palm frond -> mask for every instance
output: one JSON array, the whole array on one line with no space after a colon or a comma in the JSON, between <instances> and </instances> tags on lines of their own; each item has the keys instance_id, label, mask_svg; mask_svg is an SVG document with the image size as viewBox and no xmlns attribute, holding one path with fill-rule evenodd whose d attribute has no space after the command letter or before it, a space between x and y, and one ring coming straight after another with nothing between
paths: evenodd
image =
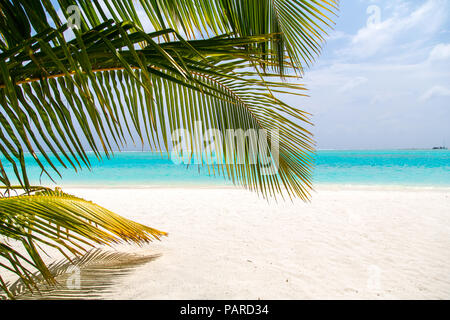
<instances>
[{"instance_id":1,"label":"palm frond","mask_svg":"<svg viewBox=\"0 0 450 320\"><path fill-rule=\"evenodd\" d=\"M147 144L151 150L174 151L180 144L171 136L175 131L184 130L191 151L181 153L188 161L208 166L211 174L219 174L246 188L257 191L265 198L280 195L308 199L311 188L312 154L314 150L308 113L301 111L299 106L289 106L277 97L284 93L304 96L304 85L285 82L295 73L310 65L319 52L326 30L332 23L330 19L337 10L337 0L139 0L139 6L145 14L139 14L134 0L60 0L56 1L0 0L0 185L5 192L0 192L0 235L21 242L26 252L20 252L6 241L0 242L1 268L17 275L30 290L34 290L33 270L37 270L49 284L54 284L53 276L39 255L38 244L54 246L67 257L81 254L85 248L97 244L110 244L119 241L146 242L164 233L127 220L89 202L60 192L32 187L38 177L28 175L25 153L30 153L45 175L51 177L63 175L57 169L57 163L76 170L91 166L86 152L92 150L98 158L109 157L131 140L142 145ZM234 137L224 136L227 131L246 133L254 129L258 134L257 141L265 142L256 159L252 151L253 145L247 139L242 148L223 149L219 156L206 148L197 134L217 130L225 134L214 140L215 147L227 145ZM69 8L75 5L79 9L80 21L78 28L70 29L66 21L70 16ZM265 174L264 166L278 157L277 174ZM144 32L145 18L149 20L154 32ZM11 194L19 188L26 194L18 197ZM213 158L226 158L225 163L214 163ZM0 287L7 291L7 284L0 277ZM273 81L278 75L285 79Z\"/></svg>"},{"instance_id":2,"label":"palm frond","mask_svg":"<svg viewBox=\"0 0 450 320\"><path fill-rule=\"evenodd\" d=\"M173 29L189 38L216 36L226 33L232 33L239 37L273 34L277 36L262 43L248 44L260 52L264 60L271 61L271 66L278 71L280 75L285 75L284 58L287 53L296 68L300 70L311 65L320 52L327 30L333 26L333 20L338 10L339 0L189 0L139 0L139 6L145 14L139 15L136 10L137 2L133 0L117 1L109 1L59 0L59 4L65 13L69 5L77 5L82 9L84 26L87 30L96 26L101 17L113 17L116 22L125 21L134 21L141 29L145 22L149 22L155 30ZM166 40L171 35L165 34Z\"/></svg>"},{"instance_id":3,"label":"palm frond","mask_svg":"<svg viewBox=\"0 0 450 320\"><path fill-rule=\"evenodd\" d=\"M15 196L0 198L0 236L13 240L24 249L20 253L17 247L6 243L0 243L0 266L17 276L30 291L36 288L34 273L37 269L49 285L55 285L54 277L41 256L44 251L41 247L54 248L70 261L72 256L80 256L95 245L110 245L125 242L144 244L168 234L129 220L93 203L65 193L59 190L39 191L32 195ZM0 277L0 287L7 292L8 288Z\"/></svg>"},{"instance_id":4,"label":"palm frond","mask_svg":"<svg viewBox=\"0 0 450 320\"><path fill-rule=\"evenodd\" d=\"M49 176L45 160L52 169L56 168L47 154L47 149L65 166L76 168L89 164L85 153L86 143L100 158L102 150L108 156L116 149L120 149L131 133L137 133L141 143L148 142L151 150L172 150L175 143L170 135L178 129L187 130L190 142L195 140L195 122L200 121L204 132L219 128L224 134L228 130L266 130L269 134L265 155L270 158L272 142L270 132L279 131L280 160L279 175L261 175L262 158L252 162L250 152L233 149L226 156L232 163L214 165L209 160L212 155L206 155L203 164L216 167L211 170L223 175L240 185L259 192L265 197L276 195L284 187L290 196L308 197L312 143L311 135L300 123L309 124L307 114L282 102L274 96L274 92L303 91L302 85L265 81L257 77L274 75L249 71L252 63L261 63L260 53L247 47L249 43L265 41L271 35L240 38L222 37L204 40L167 42L159 44L149 41L162 32L147 34L141 31L132 32L138 27L130 23L115 24L112 20L96 28L94 38L91 30L64 45L49 47L42 38L32 37L33 57L23 54L25 47L5 53L10 60L21 61L20 64L4 64L3 81L0 85L0 91L5 94L0 98L5 114L0 120L13 142L1 144L5 161L9 162L20 184L26 188L29 183L24 157L24 151L37 154L34 159ZM193 156L203 158L202 147L196 145ZM53 29L53 39L62 41L63 33ZM145 40L149 43L142 50L133 46ZM40 135L41 141L35 137L36 128ZM227 144L223 134L221 146ZM10 183L7 175L4 180Z\"/></svg>"}]
</instances>

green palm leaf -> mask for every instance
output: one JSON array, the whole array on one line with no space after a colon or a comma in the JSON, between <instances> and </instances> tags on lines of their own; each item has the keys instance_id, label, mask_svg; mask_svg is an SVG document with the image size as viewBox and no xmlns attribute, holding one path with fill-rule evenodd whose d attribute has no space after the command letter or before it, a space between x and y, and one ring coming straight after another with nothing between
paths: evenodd
<instances>
[{"instance_id":1,"label":"green palm leaf","mask_svg":"<svg viewBox=\"0 0 450 320\"><path fill-rule=\"evenodd\" d=\"M307 113L280 100L280 94L306 95L304 85L286 81L302 74L304 68L311 64L320 51L326 29L332 25L330 18L337 10L337 0L140 0L138 5L132 0L93 1L81 0L36 1L20 0L0 0L0 184L4 191L0 193L1 235L20 242L27 253L21 253L5 242L0 243L2 255L5 260L0 266L14 273L32 289L33 282L32 270L37 269L50 284L53 277L39 255L38 243L55 246L67 256L81 254L83 246L120 241L145 242L164 233L127 220L88 202L59 192L35 189L32 184L38 177L28 175L25 154L29 152L44 174L52 178L64 175L57 170L57 164L76 170L91 166L86 151L93 151L98 158L111 157L115 150L121 150L130 140L154 150L171 151L179 145L170 134L184 129L192 152L182 153L189 161L208 166L210 173L221 175L239 185L258 192L264 197L287 196L308 200L311 187L312 155L314 151L312 136L307 127L311 124ZM204 149L203 141L196 140L198 131L206 132L217 129L224 133L233 130L266 132L257 137L265 142L256 160L247 139L243 147L224 149L220 157L229 160L224 163L216 163L212 152ZM81 16L79 28L71 29L58 12L70 19L70 7L76 5ZM275 158L279 158L277 174L265 174L264 166ZM224 135L214 141L216 146L225 145L231 141ZM19 188L25 191L25 196L15 197L10 193ZM143 27L149 23L155 32L144 32ZM7 287L0 277L0 285L5 291ZM282 81L272 79L282 76Z\"/></svg>"},{"instance_id":2,"label":"green palm leaf","mask_svg":"<svg viewBox=\"0 0 450 320\"><path fill-rule=\"evenodd\" d=\"M58 249L70 262L70 256L80 256L95 245L110 245L122 242L132 242L140 244L144 244L168 234L129 220L93 203L65 193L59 190L43 190L30 195L13 196L0 199L0 236L13 240L27 251L20 253L16 246L5 243L0 243L0 257L2 258L0 266L19 277L31 291L35 283L34 271L38 270L49 284L55 284L53 276L41 257L42 252L39 248L46 247ZM7 292L9 291L4 280L0 277L0 287Z\"/></svg>"},{"instance_id":3,"label":"green palm leaf","mask_svg":"<svg viewBox=\"0 0 450 320\"><path fill-rule=\"evenodd\" d=\"M44 160L55 168L45 149L49 150L65 166L79 167L83 164L89 166L82 140L89 141L89 146L100 157L102 150L108 156L116 149L120 149L128 134L135 131L142 143L147 142L152 150L174 149L170 134L178 129L187 129L190 140L194 139L194 121L201 121L204 131L220 128L222 132L239 129L246 131L250 129L280 132L280 173L277 177L260 175L261 162L250 164L250 153L238 154L238 150L230 150L229 159L245 158L244 165L217 165L216 171L226 175L237 184L261 192L265 197L277 194L282 183L289 194L307 198L309 185L312 144L311 134L297 122L309 123L307 114L284 103L272 94L305 89L300 85L265 81L257 77L273 76L263 72L248 71L253 63L268 63L260 59L258 50L248 49L248 44L266 41L271 35L242 38L225 37L185 42L179 41L154 44L138 50L132 45L156 36L139 31L128 34L124 30L133 30L131 23L116 25L111 21L102 28L97 28L100 36L92 45L86 41L88 34L79 35L77 44L71 43L71 55L65 55L63 46L48 47L42 39L34 39L37 52L33 58L18 55L28 67L5 68L3 95L0 103L10 116L0 119L16 143L5 145L3 149L13 154L7 158L22 186L27 189L28 179L24 162L24 150L34 154L39 151L41 156L34 159L49 176ZM83 71L68 65L73 55L81 57ZM27 123L29 118L35 119L33 123L46 143L39 142L34 135L34 128ZM200 148L195 148L194 154L202 153ZM215 165L206 160L205 165ZM44 69L47 76L41 76ZM6 175L3 180L10 181ZM222 145L226 143L224 135Z\"/></svg>"}]
</instances>

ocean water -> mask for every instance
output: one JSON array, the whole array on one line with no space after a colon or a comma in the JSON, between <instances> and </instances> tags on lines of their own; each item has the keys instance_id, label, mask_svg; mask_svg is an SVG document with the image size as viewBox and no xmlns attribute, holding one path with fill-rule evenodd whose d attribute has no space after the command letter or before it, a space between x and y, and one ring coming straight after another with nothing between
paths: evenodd
<instances>
[{"instance_id":1,"label":"ocean water","mask_svg":"<svg viewBox=\"0 0 450 320\"><path fill-rule=\"evenodd\" d=\"M409 186L427 186L450 187L450 150L377 150L375 151L318 151L315 156L314 183L319 184L378 185ZM73 186L106 187L183 186L220 186L232 184L221 176L213 176L213 172L208 172L207 167L199 168L195 166L175 165L165 154L145 152L117 152L111 160L98 161L93 154L89 155L92 166L91 171L85 168L77 172L72 169L64 169L61 165L57 166L63 177L59 178L56 173L51 174L57 185L68 187ZM41 170L32 160L31 156L27 155L28 172L33 184L56 185L48 178L41 174ZM12 172L12 168L5 159L1 158L3 164L8 172Z\"/></svg>"}]
</instances>

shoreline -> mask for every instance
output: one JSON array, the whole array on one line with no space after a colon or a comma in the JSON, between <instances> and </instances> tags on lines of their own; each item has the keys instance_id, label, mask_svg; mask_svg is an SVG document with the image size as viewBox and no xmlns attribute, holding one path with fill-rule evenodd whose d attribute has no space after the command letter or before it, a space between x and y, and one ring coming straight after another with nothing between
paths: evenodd
<instances>
[{"instance_id":1,"label":"shoreline","mask_svg":"<svg viewBox=\"0 0 450 320\"><path fill-rule=\"evenodd\" d=\"M431 191L435 191L450 192L450 186L442 186L438 185L434 186L426 185L396 185L388 184L384 185L380 184L376 185L360 184L323 183L313 185L312 193L320 192L322 190L331 190L336 191L343 190L382 191L386 190L387 191L391 190L420 191L424 190ZM74 189L121 189L126 190L157 189L199 189L201 190L210 189L221 190L219 189L230 190L238 190L252 192L242 187L231 185L211 185L201 184L197 185L193 184L177 185L166 185L164 184L158 185L87 185L67 185L54 185L49 188L61 187L63 190Z\"/></svg>"}]
</instances>

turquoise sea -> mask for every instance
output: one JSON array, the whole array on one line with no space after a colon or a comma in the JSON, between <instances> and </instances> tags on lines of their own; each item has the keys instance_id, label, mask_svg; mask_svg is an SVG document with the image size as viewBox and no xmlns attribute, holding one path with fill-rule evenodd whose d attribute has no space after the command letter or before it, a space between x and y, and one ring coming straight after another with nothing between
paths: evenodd
<instances>
[{"instance_id":1,"label":"turquoise sea","mask_svg":"<svg viewBox=\"0 0 450 320\"><path fill-rule=\"evenodd\" d=\"M377 150L375 151L318 151L315 157L314 183L319 184L383 185L416 186L429 186L450 187L450 150ZM140 152L117 152L111 160L98 161L93 154L89 155L92 165L92 170L84 169L77 173L72 169L65 169L59 164L58 168L63 176L63 180L53 173L57 184L61 186L119 187L148 186L216 185L217 186L231 184L220 176L214 177L208 174L207 168L200 168L192 166L188 168L184 165L177 165L167 158L167 154L162 158L160 153ZM33 184L53 185L49 179L42 175L39 183L40 170L38 166L29 161L30 165L28 169ZM8 172L12 169L2 157L2 161Z\"/></svg>"}]
</instances>

